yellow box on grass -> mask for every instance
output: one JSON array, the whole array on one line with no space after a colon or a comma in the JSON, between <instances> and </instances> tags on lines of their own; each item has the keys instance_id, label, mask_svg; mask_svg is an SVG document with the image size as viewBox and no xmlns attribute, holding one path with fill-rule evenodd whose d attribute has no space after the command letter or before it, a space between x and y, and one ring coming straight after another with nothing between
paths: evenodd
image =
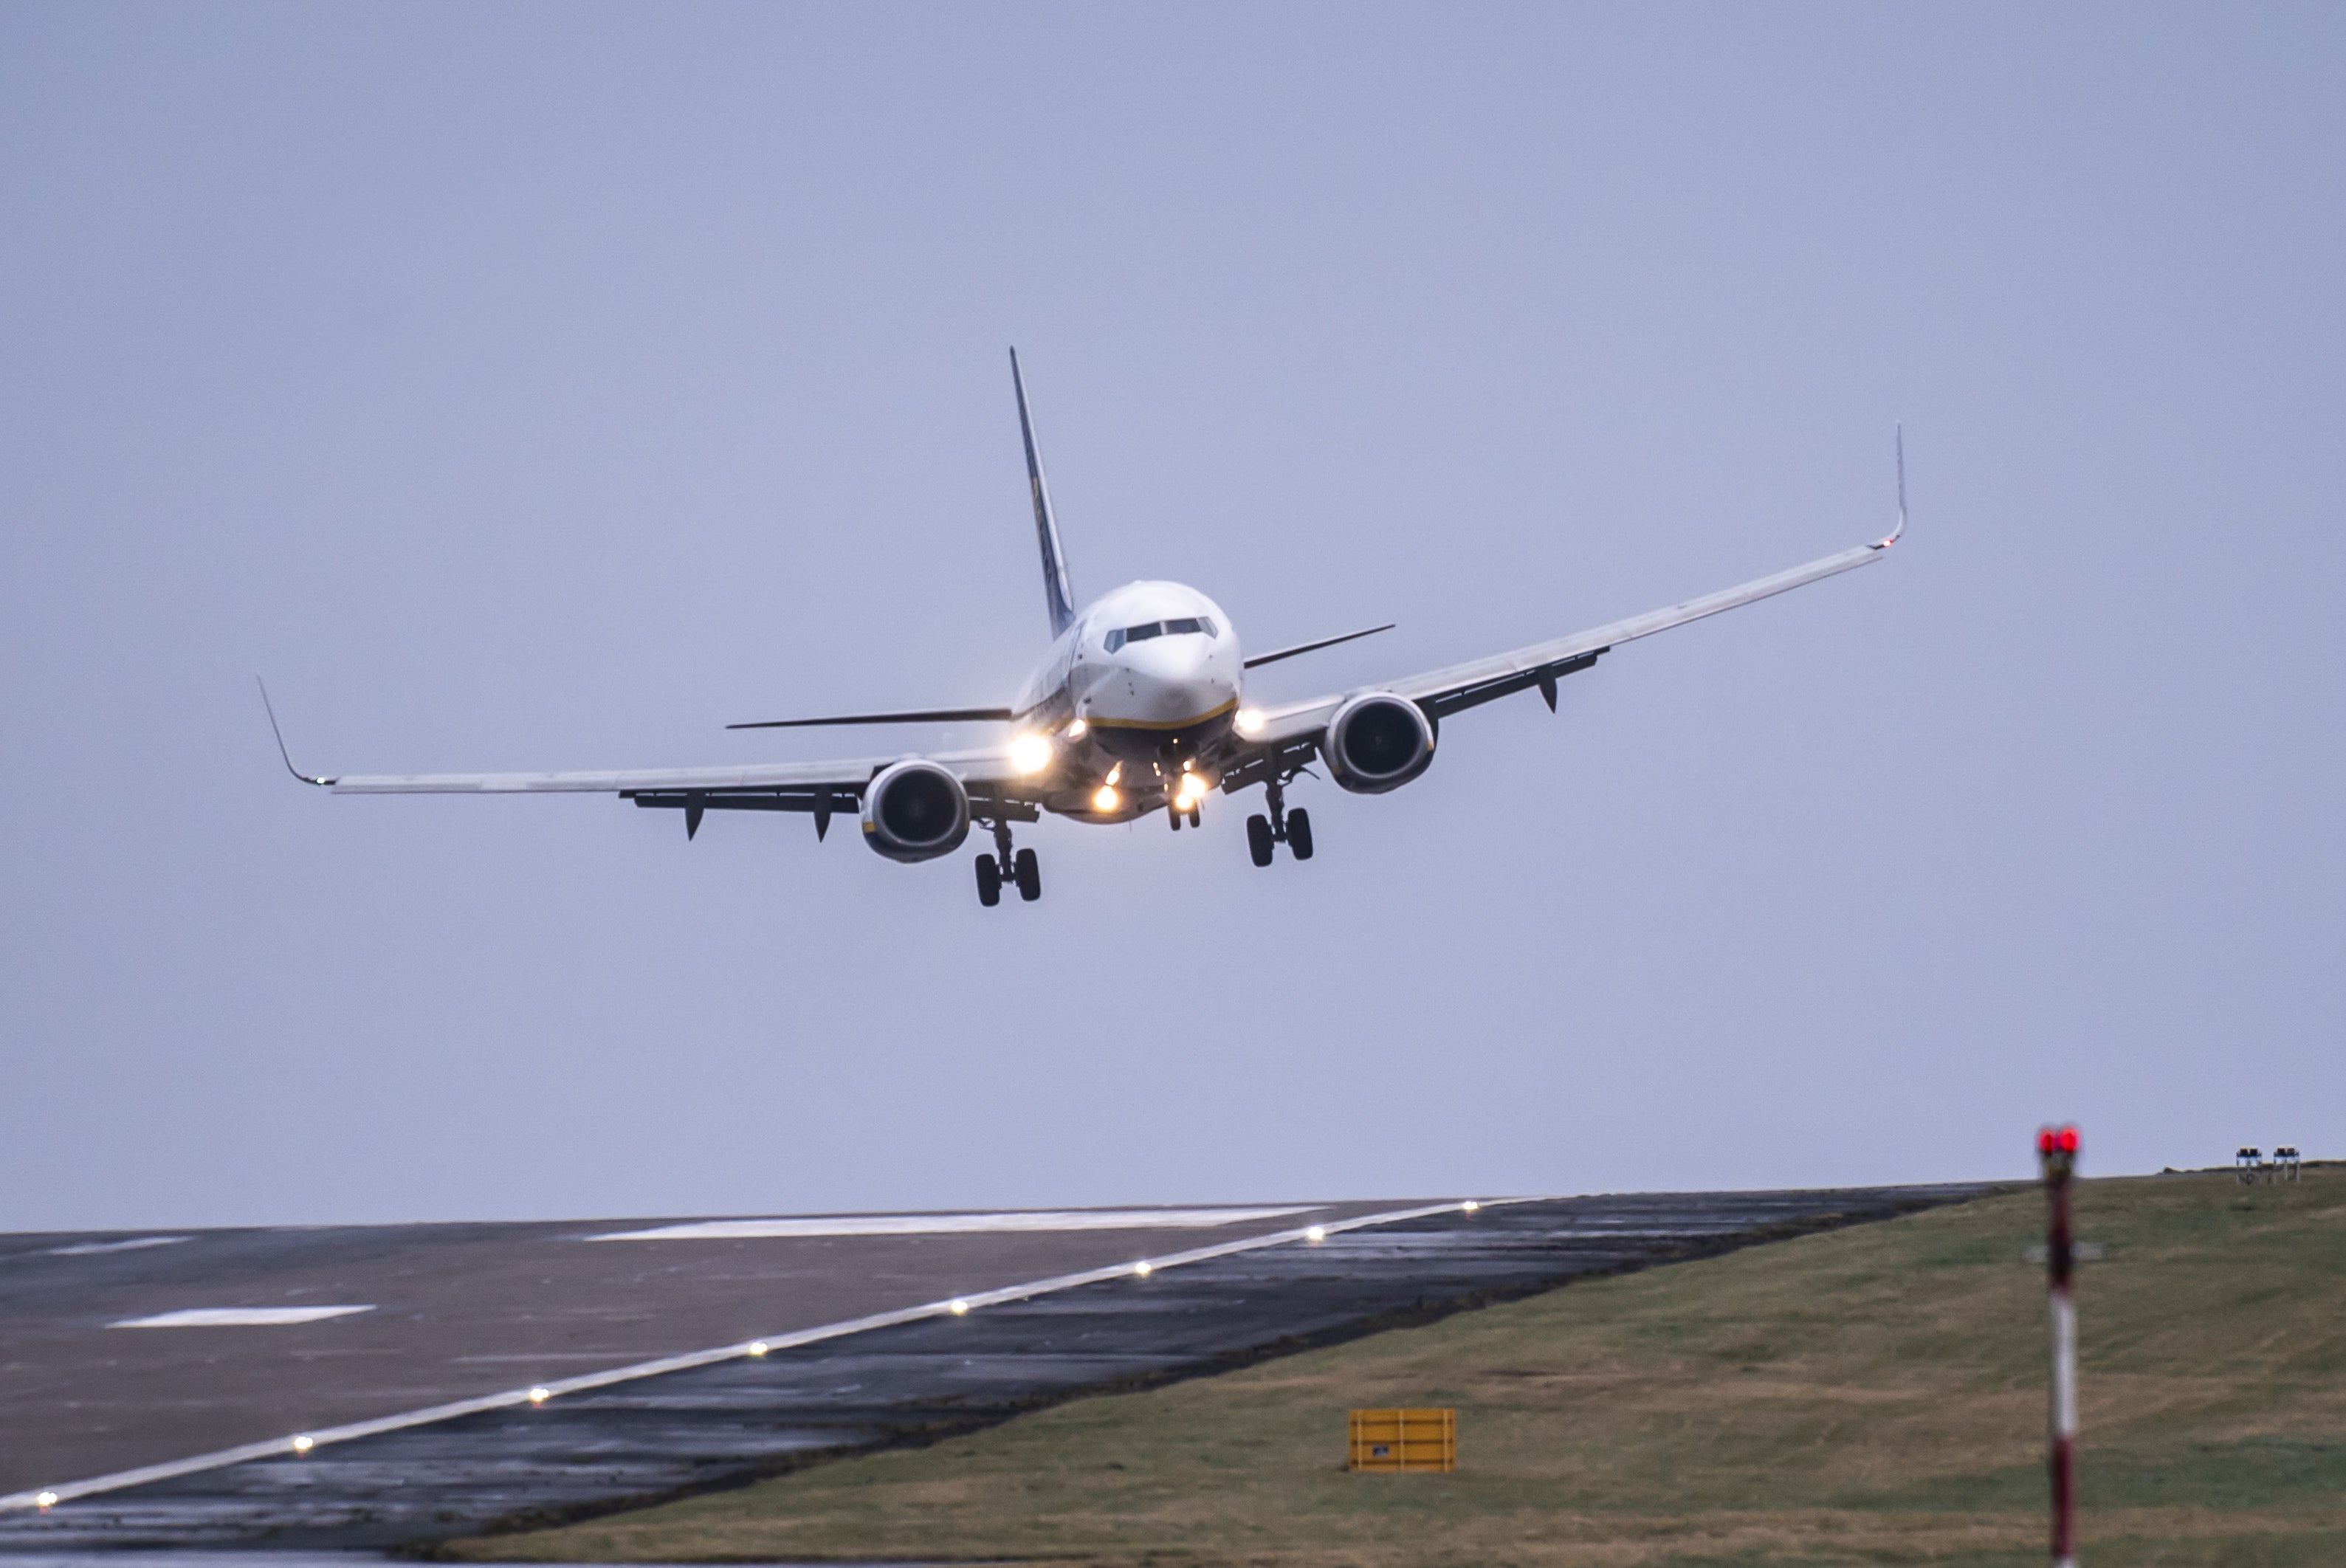
<instances>
[{"instance_id":1,"label":"yellow box on grass","mask_svg":"<svg viewBox=\"0 0 2346 1568\"><path fill-rule=\"evenodd\" d=\"M1455 1413L1452 1409L1352 1410L1350 1413L1350 1469L1359 1471L1451 1471L1456 1469Z\"/></svg>"}]
</instances>

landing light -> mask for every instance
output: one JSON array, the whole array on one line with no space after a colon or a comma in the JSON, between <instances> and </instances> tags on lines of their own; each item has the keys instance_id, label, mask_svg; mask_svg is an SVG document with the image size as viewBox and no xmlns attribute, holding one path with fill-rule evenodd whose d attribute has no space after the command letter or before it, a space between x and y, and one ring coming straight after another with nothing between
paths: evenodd
<instances>
[{"instance_id":1,"label":"landing light","mask_svg":"<svg viewBox=\"0 0 2346 1568\"><path fill-rule=\"evenodd\" d=\"M36 1494L35 1501L38 1508L45 1511L54 1506L59 1500L58 1494L53 1491L43 1491Z\"/></svg>"},{"instance_id":2,"label":"landing light","mask_svg":"<svg viewBox=\"0 0 2346 1568\"><path fill-rule=\"evenodd\" d=\"M1029 775L1039 772L1049 767L1053 757L1053 748L1048 738L1040 734L1029 733L1018 736L1011 744L1009 750L1010 760L1015 769L1021 774Z\"/></svg>"},{"instance_id":3,"label":"landing light","mask_svg":"<svg viewBox=\"0 0 2346 1568\"><path fill-rule=\"evenodd\" d=\"M953 1314L958 1316L966 1314L970 1310L968 1301L961 1298L955 1298L950 1304L950 1309Z\"/></svg>"},{"instance_id":4,"label":"landing light","mask_svg":"<svg viewBox=\"0 0 2346 1568\"><path fill-rule=\"evenodd\" d=\"M1481 1206L1477 1200L1466 1200L1462 1204L1463 1212L1473 1213L1478 1211Z\"/></svg>"},{"instance_id":5,"label":"landing light","mask_svg":"<svg viewBox=\"0 0 2346 1568\"><path fill-rule=\"evenodd\" d=\"M1096 810L1102 813L1113 812L1118 808L1119 799L1117 792L1112 786L1103 785L1094 795L1092 803Z\"/></svg>"},{"instance_id":6,"label":"landing light","mask_svg":"<svg viewBox=\"0 0 2346 1568\"><path fill-rule=\"evenodd\" d=\"M528 1399L533 1405L541 1404L551 1397L551 1390L542 1386L534 1386L526 1391Z\"/></svg>"},{"instance_id":7,"label":"landing light","mask_svg":"<svg viewBox=\"0 0 2346 1568\"><path fill-rule=\"evenodd\" d=\"M753 1357L764 1357L768 1352L770 1348L765 1341L759 1340L751 1342L748 1348L748 1354Z\"/></svg>"},{"instance_id":8,"label":"landing light","mask_svg":"<svg viewBox=\"0 0 2346 1568\"><path fill-rule=\"evenodd\" d=\"M1323 1241L1326 1234L1323 1227L1316 1225L1307 1227L1305 1234L1306 1239L1311 1242L1315 1243Z\"/></svg>"},{"instance_id":9,"label":"landing light","mask_svg":"<svg viewBox=\"0 0 2346 1568\"><path fill-rule=\"evenodd\" d=\"M1153 1272L1152 1265L1148 1262L1145 1260L1137 1263L1134 1267L1135 1275L1145 1278Z\"/></svg>"},{"instance_id":10,"label":"landing light","mask_svg":"<svg viewBox=\"0 0 2346 1568\"><path fill-rule=\"evenodd\" d=\"M1260 710L1242 709L1235 716L1234 726L1239 733L1250 736L1258 732L1263 725L1264 718Z\"/></svg>"},{"instance_id":11,"label":"landing light","mask_svg":"<svg viewBox=\"0 0 2346 1568\"><path fill-rule=\"evenodd\" d=\"M1070 740L1080 739L1087 731L1088 726L1085 719L1079 717L1071 721L1066 727L1064 732L1066 738Z\"/></svg>"},{"instance_id":12,"label":"landing light","mask_svg":"<svg viewBox=\"0 0 2346 1568\"><path fill-rule=\"evenodd\" d=\"M307 1454L314 1445L314 1441L309 1434L300 1434L291 1438L291 1446L296 1454Z\"/></svg>"}]
</instances>

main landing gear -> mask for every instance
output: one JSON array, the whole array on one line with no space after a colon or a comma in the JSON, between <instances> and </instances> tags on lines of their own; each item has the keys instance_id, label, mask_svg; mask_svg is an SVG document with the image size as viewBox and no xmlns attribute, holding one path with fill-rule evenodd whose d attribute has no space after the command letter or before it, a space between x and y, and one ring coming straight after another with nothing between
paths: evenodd
<instances>
[{"instance_id":1,"label":"main landing gear","mask_svg":"<svg viewBox=\"0 0 2346 1568\"><path fill-rule=\"evenodd\" d=\"M998 821L993 826L997 852L978 854L974 863L980 904L990 908L999 905L1005 883L1015 885L1023 901L1038 901L1042 891L1037 856L1032 848L1013 851L1009 824Z\"/></svg>"},{"instance_id":2,"label":"main landing gear","mask_svg":"<svg viewBox=\"0 0 2346 1568\"><path fill-rule=\"evenodd\" d=\"M1277 843L1286 842L1297 861L1310 860L1314 850L1309 811L1300 809L1289 813L1284 807L1283 789L1280 784L1273 781L1265 785L1270 815L1255 814L1249 818L1247 827L1250 850L1254 865L1268 868L1273 861Z\"/></svg>"}]
</instances>

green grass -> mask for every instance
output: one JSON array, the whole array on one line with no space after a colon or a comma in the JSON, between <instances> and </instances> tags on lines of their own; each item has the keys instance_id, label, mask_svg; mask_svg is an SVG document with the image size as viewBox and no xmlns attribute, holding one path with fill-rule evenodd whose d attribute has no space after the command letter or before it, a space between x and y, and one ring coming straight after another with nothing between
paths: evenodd
<instances>
[{"instance_id":1,"label":"green grass","mask_svg":"<svg viewBox=\"0 0 2346 1568\"><path fill-rule=\"evenodd\" d=\"M1783 1568L1866 1563L2008 1568L2044 1563L2045 1303L2042 1273L2022 1258L2042 1230L2041 1197L2022 1193L1610 1279L1145 1393L1078 1400L968 1437L819 1465L765 1483L559 1529L452 1543L446 1554L477 1560L1013 1559L1117 1564L1586 1564L1593 1568ZM2221 1568L2346 1563L2346 1183L2325 1166L2297 1186L2241 1189L2222 1175L2085 1183L2078 1198L2080 1233L2108 1249L2080 1276L2085 1563ZM1455 1405L1462 1464L1452 1475L1362 1476L1341 1469L1348 1406Z\"/></svg>"}]
</instances>

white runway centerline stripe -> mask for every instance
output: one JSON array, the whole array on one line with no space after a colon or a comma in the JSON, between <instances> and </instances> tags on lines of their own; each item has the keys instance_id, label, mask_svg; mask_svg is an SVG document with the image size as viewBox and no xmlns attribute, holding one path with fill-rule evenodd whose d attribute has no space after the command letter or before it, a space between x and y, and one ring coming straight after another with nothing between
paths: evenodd
<instances>
[{"instance_id":1,"label":"white runway centerline stripe","mask_svg":"<svg viewBox=\"0 0 2346 1568\"><path fill-rule=\"evenodd\" d=\"M373 1310L372 1304L269 1308L189 1308L114 1322L108 1327L119 1329L151 1329L197 1327L280 1326L314 1322Z\"/></svg>"},{"instance_id":2,"label":"white runway centerline stripe","mask_svg":"<svg viewBox=\"0 0 2346 1568\"><path fill-rule=\"evenodd\" d=\"M638 1240L711 1240L1011 1232L1063 1232L1112 1229L1203 1228L1304 1213L1311 1206L1276 1207L1035 1211L988 1213L895 1215L711 1220L586 1237L594 1241Z\"/></svg>"}]
</instances>

